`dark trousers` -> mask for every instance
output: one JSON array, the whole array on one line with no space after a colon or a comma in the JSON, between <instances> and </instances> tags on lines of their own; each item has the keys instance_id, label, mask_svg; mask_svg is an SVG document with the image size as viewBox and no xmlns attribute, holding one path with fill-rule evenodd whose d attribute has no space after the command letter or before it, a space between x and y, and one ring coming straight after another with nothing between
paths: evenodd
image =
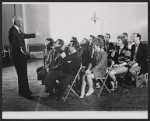
<instances>
[{"instance_id":1,"label":"dark trousers","mask_svg":"<svg viewBox=\"0 0 150 121\"><path fill-rule=\"evenodd\" d=\"M42 67L37 68L36 72L37 70L37 80L41 80L42 82L42 86L44 84L44 80L47 74L46 67L45 69L43 65Z\"/></svg>"},{"instance_id":2,"label":"dark trousers","mask_svg":"<svg viewBox=\"0 0 150 121\"><path fill-rule=\"evenodd\" d=\"M27 95L30 94L29 86L28 82L27 71L27 56L24 54L20 52L20 50L13 48L15 49L12 49L13 60L16 70L18 77L18 84L19 94L23 95Z\"/></svg>"},{"instance_id":3,"label":"dark trousers","mask_svg":"<svg viewBox=\"0 0 150 121\"><path fill-rule=\"evenodd\" d=\"M68 74L63 74L60 72L56 71L52 71L50 72L46 75L45 82L44 80L46 89L49 93L53 93L53 87L55 86L56 82L56 80L59 80L60 84L59 83L58 96L63 96L63 94L67 87L71 82L73 82L75 76Z\"/></svg>"}]
</instances>

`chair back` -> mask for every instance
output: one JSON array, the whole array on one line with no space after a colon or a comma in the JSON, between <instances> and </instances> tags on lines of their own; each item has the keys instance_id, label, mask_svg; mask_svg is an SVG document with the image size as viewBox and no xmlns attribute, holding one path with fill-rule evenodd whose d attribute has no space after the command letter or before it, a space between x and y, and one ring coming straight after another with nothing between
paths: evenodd
<instances>
[{"instance_id":1,"label":"chair back","mask_svg":"<svg viewBox=\"0 0 150 121\"><path fill-rule=\"evenodd\" d=\"M74 79L73 84L75 82L82 68L82 62L80 66L80 67Z\"/></svg>"},{"instance_id":2,"label":"chair back","mask_svg":"<svg viewBox=\"0 0 150 121\"><path fill-rule=\"evenodd\" d=\"M146 86L148 83L148 73L147 73L144 75L145 77Z\"/></svg>"}]
</instances>

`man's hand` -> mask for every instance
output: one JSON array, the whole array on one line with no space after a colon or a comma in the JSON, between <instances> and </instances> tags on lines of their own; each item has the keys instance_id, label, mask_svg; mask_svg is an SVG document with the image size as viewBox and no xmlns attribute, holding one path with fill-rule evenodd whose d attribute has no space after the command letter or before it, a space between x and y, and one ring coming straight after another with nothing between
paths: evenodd
<instances>
[{"instance_id":1,"label":"man's hand","mask_svg":"<svg viewBox=\"0 0 150 121\"><path fill-rule=\"evenodd\" d=\"M25 54L22 48L22 46L20 49L23 54Z\"/></svg>"},{"instance_id":2,"label":"man's hand","mask_svg":"<svg viewBox=\"0 0 150 121\"><path fill-rule=\"evenodd\" d=\"M119 67L119 65L118 64L114 64L113 67Z\"/></svg>"},{"instance_id":3,"label":"man's hand","mask_svg":"<svg viewBox=\"0 0 150 121\"><path fill-rule=\"evenodd\" d=\"M41 36L43 34L37 30L36 35L37 36Z\"/></svg>"},{"instance_id":4,"label":"man's hand","mask_svg":"<svg viewBox=\"0 0 150 121\"><path fill-rule=\"evenodd\" d=\"M60 54L60 56L61 58L65 58L66 57L66 53L64 52Z\"/></svg>"},{"instance_id":5,"label":"man's hand","mask_svg":"<svg viewBox=\"0 0 150 121\"><path fill-rule=\"evenodd\" d=\"M138 66L138 63L136 63L131 66L131 67L135 67Z\"/></svg>"},{"instance_id":6,"label":"man's hand","mask_svg":"<svg viewBox=\"0 0 150 121\"><path fill-rule=\"evenodd\" d=\"M50 42L46 40L45 42L45 46L49 44Z\"/></svg>"},{"instance_id":7,"label":"man's hand","mask_svg":"<svg viewBox=\"0 0 150 121\"><path fill-rule=\"evenodd\" d=\"M129 64L127 65L132 66L135 62L134 61L131 61L127 63Z\"/></svg>"}]
</instances>

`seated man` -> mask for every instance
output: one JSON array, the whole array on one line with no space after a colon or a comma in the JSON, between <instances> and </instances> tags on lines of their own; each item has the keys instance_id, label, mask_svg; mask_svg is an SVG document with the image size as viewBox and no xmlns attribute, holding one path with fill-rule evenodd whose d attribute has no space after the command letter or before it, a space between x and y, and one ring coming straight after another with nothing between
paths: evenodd
<instances>
[{"instance_id":1,"label":"seated man","mask_svg":"<svg viewBox=\"0 0 150 121\"><path fill-rule=\"evenodd\" d=\"M69 46L68 44L69 54L67 57L66 54L64 52L60 55L62 59L62 61L60 63L60 71L50 71L47 75L44 81L45 82L46 92L49 93L50 93L48 97L48 98L52 98L57 97L59 100L62 96L63 98L63 94L67 87L74 79L74 78L76 75L80 67L82 60L81 56L78 54L77 50L78 44L74 41L70 41ZM60 81L59 86L58 93L56 93L53 91L53 87L55 84L57 79L58 80Z\"/></svg>"},{"instance_id":2,"label":"seated man","mask_svg":"<svg viewBox=\"0 0 150 121\"><path fill-rule=\"evenodd\" d=\"M133 41L135 45L136 46L132 45L131 52L131 59L130 63L131 67L129 71L132 78L132 81L134 81L136 77L136 72L140 71L140 74L138 75L147 73L148 69L147 60L147 47L146 45L141 43L140 40L141 42L141 35L137 33L134 33L132 37L133 37Z\"/></svg>"},{"instance_id":3,"label":"seated man","mask_svg":"<svg viewBox=\"0 0 150 121\"><path fill-rule=\"evenodd\" d=\"M37 71L39 79L38 77L38 79L42 80L42 84L44 84L44 82L43 82L46 76L47 72L51 71L52 70L57 70L58 68L58 64L60 60L60 56L59 58L60 55L63 51L61 49L64 44L64 41L60 39L56 40L56 41L53 46L54 46L54 49L51 49L47 54L47 55L44 60L44 67L43 69L39 71L39 68Z\"/></svg>"},{"instance_id":4,"label":"seated man","mask_svg":"<svg viewBox=\"0 0 150 121\"><path fill-rule=\"evenodd\" d=\"M85 75L82 80L82 83L81 94L80 98L83 98L85 94L86 83L86 79L87 81L89 86L88 93L87 91L86 96L90 96L94 91L93 86L93 79L95 78L104 77L106 73L107 65L107 56L106 51L105 53L102 45L100 45L99 40L99 38L98 38L94 40L93 44L95 51L91 60L91 63L90 63L88 68L85 73Z\"/></svg>"},{"instance_id":5,"label":"seated man","mask_svg":"<svg viewBox=\"0 0 150 121\"><path fill-rule=\"evenodd\" d=\"M51 50L52 52L53 48L54 42L52 38L47 38L45 44L46 48L44 49L43 56L44 56L43 59L44 66L38 67L36 71L37 73L37 77L38 75L37 79L40 80L42 79L40 74L41 72L45 67L46 66L45 61L47 58Z\"/></svg>"}]
</instances>

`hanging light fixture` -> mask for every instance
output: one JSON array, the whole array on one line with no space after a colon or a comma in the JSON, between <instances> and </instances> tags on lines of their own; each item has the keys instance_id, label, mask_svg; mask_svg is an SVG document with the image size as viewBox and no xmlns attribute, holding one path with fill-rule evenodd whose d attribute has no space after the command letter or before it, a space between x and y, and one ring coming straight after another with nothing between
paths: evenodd
<instances>
[{"instance_id":1,"label":"hanging light fixture","mask_svg":"<svg viewBox=\"0 0 150 121\"><path fill-rule=\"evenodd\" d=\"M98 22L96 21L100 19L96 16L96 12L94 12L94 16L90 19L93 21L94 21L94 23Z\"/></svg>"}]
</instances>

